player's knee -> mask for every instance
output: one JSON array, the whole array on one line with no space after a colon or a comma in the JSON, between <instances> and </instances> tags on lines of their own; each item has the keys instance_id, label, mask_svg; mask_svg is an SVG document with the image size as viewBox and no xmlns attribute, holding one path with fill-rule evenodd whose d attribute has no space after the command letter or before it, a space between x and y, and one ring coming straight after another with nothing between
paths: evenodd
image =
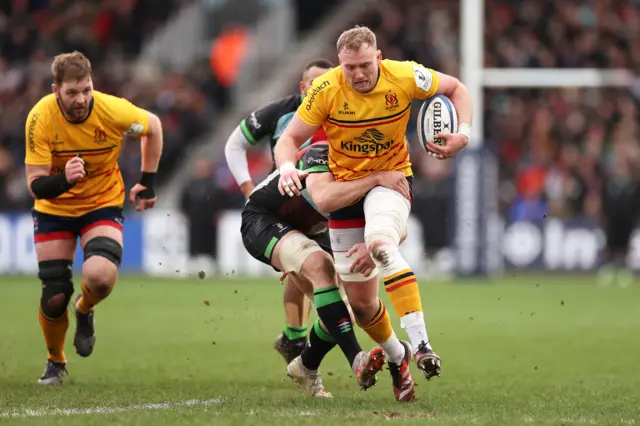
<instances>
[{"instance_id":1,"label":"player's knee","mask_svg":"<svg viewBox=\"0 0 640 426\"><path fill-rule=\"evenodd\" d=\"M349 303L358 322L360 324L368 323L371 319L376 313L379 307L379 303L377 298L366 297L365 295L352 294L349 298Z\"/></svg>"},{"instance_id":2,"label":"player's knee","mask_svg":"<svg viewBox=\"0 0 640 426\"><path fill-rule=\"evenodd\" d=\"M317 281L318 279L335 281L336 272L333 261L330 255L323 251L316 251L311 253L302 264L301 273L306 279L312 282Z\"/></svg>"},{"instance_id":3,"label":"player's knee","mask_svg":"<svg viewBox=\"0 0 640 426\"><path fill-rule=\"evenodd\" d=\"M83 276L86 284L97 297L104 298L109 295L115 283L117 277L118 269L122 256L122 246L116 241L110 238L101 236L91 239L85 246L85 261L83 265Z\"/></svg>"},{"instance_id":4,"label":"player's knee","mask_svg":"<svg viewBox=\"0 0 640 426\"><path fill-rule=\"evenodd\" d=\"M104 298L109 295L115 283L117 276L117 267L112 263L106 259L98 256L96 256L87 260L83 265L83 277L85 284L97 297Z\"/></svg>"},{"instance_id":5,"label":"player's knee","mask_svg":"<svg viewBox=\"0 0 640 426\"><path fill-rule=\"evenodd\" d=\"M109 237L103 236L98 236L88 241L84 248L84 258L85 262L89 259L95 256L101 257L111 262L117 267L119 267L122 259L123 249L121 244L117 241Z\"/></svg>"},{"instance_id":6,"label":"player's knee","mask_svg":"<svg viewBox=\"0 0 640 426\"><path fill-rule=\"evenodd\" d=\"M63 315L72 296L74 290L72 280L72 261L68 260L58 259L56 260L43 261L38 263L39 271L38 276L42 283L41 305L41 309L44 315L50 318L57 318Z\"/></svg>"},{"instance_id":7,"label":"player's knee","mask_svg":"<svg viewBox=\"0 0 640 426\"><path fill-rule=\"evenodd\" d=\"M393 243L382 239L372 241L367 247L372 258L376 264L382 267L388 267L394 263L397 259L401 257L398 247Z\"/></svg>"}]
</instances>

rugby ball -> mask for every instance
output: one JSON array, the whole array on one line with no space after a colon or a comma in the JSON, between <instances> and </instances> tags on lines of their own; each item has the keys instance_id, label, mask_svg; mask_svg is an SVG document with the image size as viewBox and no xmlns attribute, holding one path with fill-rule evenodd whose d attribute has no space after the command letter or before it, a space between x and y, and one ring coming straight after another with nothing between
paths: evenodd
<instances>
[{"instance_id":1,"label":"rugby ball","mask_svg":"<svg viewBox=\"0 0 640 426\"><path fill-rule=\"evenodd\" d=\"M433 138L439 133L456 133L458 130L458 118L456 110L450 99L444 95L438 94L424 101L420 108L417 123L417 131L420 143L427 152L431 153L427 146L427 141L432 141L437 145L443 145L445 140Z\"/></svg>"}]
</instances>

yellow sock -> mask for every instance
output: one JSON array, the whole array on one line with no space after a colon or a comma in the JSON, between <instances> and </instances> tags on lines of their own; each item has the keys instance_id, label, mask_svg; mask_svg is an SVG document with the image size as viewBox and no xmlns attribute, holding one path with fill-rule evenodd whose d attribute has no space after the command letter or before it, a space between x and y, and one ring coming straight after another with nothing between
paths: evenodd
<instances>
[{"instance_id":1,"label":"yellow sock","mask_svg":"<svg viewBox=\"0 0 640 426\"><path fill-rule=\"evenodd\" d=\"M411 269L405 269L389 276L384 276L384 281L385 289L398 316L402 317L412 312L422 312L422 304L418 285L416 277Z\"/></svg>"},{"instance_id":2,"label":"yellow sock","mask_svg":"<svg viewBox=\"0 0 640 426\"><path fill-rule=\"evenodd\" d=\"M376 314L368 324L359 324L362 329L377 343L382 343L388 340L393 333L393 331L389 315L384 304L380 300L380 308Z\"/></svg>"},{"instance_id":3,"label":"yellow sock","mask_svg":"<svg viewBox=\"0 0 640 426\"><path fill-rule=\"evenodd\" d=\"M69 323L68 318L68 313L66 309L60 318L52 319L45 316L39 307L39 320L48 351L48 359L58 363L66 362L66 357L64 351L65 338Z\"/></svg>"},{"instance_id":4,"label":"yellow sock","mask_svg":"<svg viewBox=\"0 0 640 426\"><path fill-rule=\"evenodd\" d=\"M87 287L83 279L81 284L82 290L82 295L76 304L76 310L80 312L85 314L91 312L98 303L104 299L99 297L92 294L90 290Z\"/></svg>"}]
</instances>

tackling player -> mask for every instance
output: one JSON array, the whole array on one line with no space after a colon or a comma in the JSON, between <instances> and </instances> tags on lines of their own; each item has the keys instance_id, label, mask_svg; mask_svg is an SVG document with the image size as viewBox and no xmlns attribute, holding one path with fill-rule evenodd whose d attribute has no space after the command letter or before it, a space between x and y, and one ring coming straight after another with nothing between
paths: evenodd
<instances>
[{"instance_id":1,"label":"tackling player","mask_svg":"<svg viewBox=\"0 0 640 426\"><path fill-rule=\"evenodd\" d=\"M68 322L68 306L74 291L72 280L72 267L78 237L84 253L82 291L74 301L76 324L74 343L77 353L84 358L92 354L95 343L94 307L108 296L113 289L122 257L123 241L122 231L123 221L122 209L125 199L124 182L117 163L124 135L143 136L141 146L142 153L141 180L130 191L129 200L140 211L152 208L156 201L153 184L163 146L161 121L155 115L137 107L126 100L93 90L91 62L80 52L56 55L52 65L53 82L52 93L42 98L31 110L26 121L26 174L28 187L35 200L33 211L34 239L42 291L38 315L48 352L47 366L39 382L43 384L59 384L67 373L64 346Z\"/></svg>"},{"instance_id":2,"label":"tackling player","mask_svg":"<svg viewBox=\"0 0 640 426\"><path fill-rule=\"evenodd\" d=\"M369 354L362 351L356 339L347 308L339 293L327 228L327 220L312 204L302 197L290 198L278 193L277 169L253 190L243 211L241 231L245 248L255 258L279 271L297 276L302 290L314 302L320 320L315 323L310 333L309 343L300 356L294 359L287 367L288 374L312 396L330 396L323 388L321 377L317 370L324 356L337 344L342 349L362 388L366 389L375 383L375 375L385 362L382 348L374 348ZM339 183L327 197L359 197L378 184L394 187L394 183L400 186L405 179L400 172L381 172L360 181ZM316 170L323 161L326 166L327 144L315 144L300 152L300 168L311 171ZM349 257L355 256L354 264L368 275L374 274L375 267L362 243L349 253ZM357 304L352 306L355 313L358 309ZM391 327L386 315L387 325Z\"/></svg>"},{"instance_id":3,"label":"tackling player","mask_svg":"<svg viewBox=\"0 0 640 426\"><path fill-rule=\"evenodd\" d=\"M329 138L329 166L337 182L363 179L375 171L390 170L402 171L410 185L413 179L405 133L413 98L426 99L438 93L448 96L456 107L460 124L458 133L436 135L446 141L443 147L428 141L428 148L442 158L453 156L468 145L472 115L471 101L467 89L458 79L426 68L416 62L384 60L377 47L375 34L366 27L356 27L342 33L337 42L340 65L316 80L291 122L279 140L275 150L276 162L280 169L279 188L281 194L300 195L301 179L307 175L295 169L297 150L321 125ZM411 349L417 365L427 379L440 375L440 359L430 345L424 320L418 284L413 272L401 255L398 248L407 226L411 204L400 192L377 186L351 206L330 213L329 224L337 270L344 271L348 262L343 255L357 243L365 242L383 278L387 293L411 341ZM399 370L401 361L412 354L388 354L390 371Z\"/></svg>"},{"instance_id":4,"label":"tackling player","mask_svg":"<svg viewBox=\"0 0 640 426\"><path fill-rule=\"evenodd\" d=\"M245 117L232 133L225 144L225 154L228 166L243 194L247 199L255 186L250 175L247 159L247 150L256 145L262 140L268 139L271 147L272 153L278 139L302 102L307 91L311 86L313 80L334 67L332 63L323 59L317 59L308 63L303 69L299 83L300 93L284 97L259 108ZM300 290L293 276L287 276L283 293L286 323L283 332L276 339L274 347L282 355L288 364L301 353L305 346L307 339L306 323L308 318L309 304L305 296ZM313 139L320 138L326 141L326 137L320 129L321 135L314 135ZM271 170L275 170L275 159Z\"/></svg>"}]
</instances>

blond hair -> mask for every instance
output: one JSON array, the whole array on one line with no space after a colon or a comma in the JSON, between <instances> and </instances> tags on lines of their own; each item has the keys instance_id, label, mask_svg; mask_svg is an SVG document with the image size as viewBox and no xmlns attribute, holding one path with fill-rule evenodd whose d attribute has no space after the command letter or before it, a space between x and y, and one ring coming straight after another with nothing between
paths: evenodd
<instances>
[{"instance_id":1,"label":"blond hair","mask_svg":"<svg viewBox=\"0 0 640 426\"><path fill-rule=\"evenodd\" d=\"M356 25L355 27L343 32L338 39L337 44L337 48L338 54L344 50L357 52L363 44L367 44L371 46L375 49L377 48L376 35L368 27Z\"/></svg>"},{"instance_id":2,"label":"blond hair","mask_svg":"<svg viewBox=\"0 0 640 426\"><path fill-rule=\"evenodd\" d=\"M65 53L55 56L51 67L54 83L60 86L64 81L71 80L79 81L87 77L92 77L92 69L90 61L81 52L76 51L69 53Z\"/></svg>"}]
</instances>

